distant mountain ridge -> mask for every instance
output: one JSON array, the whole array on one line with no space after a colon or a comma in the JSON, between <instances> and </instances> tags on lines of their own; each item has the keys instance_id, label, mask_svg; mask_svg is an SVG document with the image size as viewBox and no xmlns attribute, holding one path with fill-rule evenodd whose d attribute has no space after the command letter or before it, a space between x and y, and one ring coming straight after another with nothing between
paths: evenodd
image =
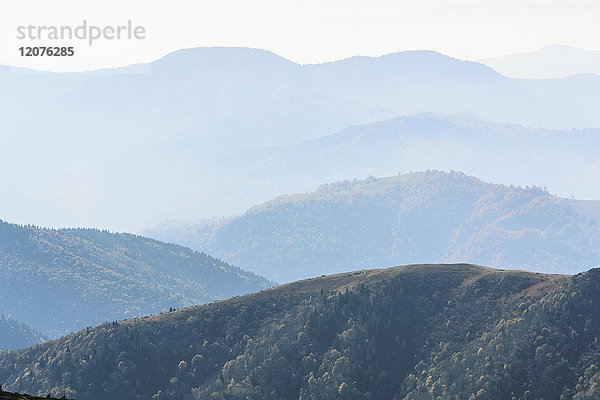
<instances>
[{"instance_id":1,"label":"distant mountain ridge","mask_svg":"<svg viewBox=\"0 0 600 400\"><path fill-rule=\"evenodd\" d=\"M37 223L49 226L91 226L132 231L164 218L179 218L177 204L191 201L200 194L211 198L212 205L203 204L204 216L232 212L217 206L222 200L214 191L222 182L214 178L223 166L219 161L253 148L303 143L350 127L414 113L467 114L494 121L560 128L600 126L596 80L530 83L504 77L483 64L458 60L430 51L403 52L375 58L358 57L327 64L301 66L266 51L235 48L202 48L178 51L150 64L144 73L123 74L130 69L74 74L28 73L0 67L0 168L13 171L4 178L13 195L0 200L0 205L8 219L23 223ZM549 102L544 96L551 93Z\"/></svg>"},{"instance_id":2,"label":"distant mountain ridge","mask_svg":"<svg viewBox=\"0 0 600 400\"><path fill-rule=\"evenodd\" d=\"M194 305L255 291L272 285L269 281L204 254L183 247L133 235L86 229L68 229L58 230L20 226L0 221L0 279L3 283L0 293L0 311L32 326L49 336L54 337L106 321L150 314L181 307Z\"/></svg>"},{"instance_id":3,"label":"distant mountain ridge","mask_svg":"<svg viewBox=\"0 0 600 400\"><path fill-rule=\"evenodd\" d=\"M524 79L560 79L579 74L593 74L600 75L600 51L590 51L571 46L559 45L554 45L545 47L533 52L515 54L481 60L481 62L493 68L500 73L508 77Z\"/></svg>"},{"instance_id":4,"label":"distant mountain ridge","mask_svg":"<svg viewBox=\"0 0 600 400\"><path fill-rule=\"evenodd\" d=\"M146 231L148 235L203 250L274 280L284 282L351 269L420 262L469 262L496 267L544 272L575 273L600 265L600 203L562 199L551 195L542 188L531 187L527 188L489 184L461 173L430 171L383 178L339 182L323 185L314 192L280 197L252 208L242 215L203 224L169 225Z\"/></svg>"},{"instance_id":5,"label":"distant mountain ridge","mask_svg":"<svg viewBox=\"0 0 600 400\"><path fill-rule=\"evenodd\" d=\"M598 398L600 373L597 368L600 301L600 271L594 270L574 276L549 275L517 271L505 271L463 264L447 265L419 265L346 273L301 281L233 299L146 318L105 324L32 348L0 356L0 380L7 389L93 400L108 399L143 399L292 400L297 399L320 400L346 399L357 400L512 399L580 400Z\"/></svg>"},{"instance_id":6,"label":"distant mountain ridge","mask_svg":"<svg viewBox=\"0 0 600 400\"><path fill-rule=\"evenodd\" d=\"M426 113L351 127L327 136L295 145L270 147L249 150L212 162L206 162L198 169L198 174L213 171L210 178L201 182L207 187L204 191L190 195L172 205L172 219L191 220L216 215L241 214L247 209L284 193L312 192L322 183L349 179L396 175L399 171L458 170L487 181L524 186L536 185L548 187L549 191L564 197L574 196L581 199L599 199L600 166L597 161L597 155L600 150L600 129L590 129L566 131L531 128L517 125L492 123L467 115L448 116Z\"/></svg>"}]
</instances>

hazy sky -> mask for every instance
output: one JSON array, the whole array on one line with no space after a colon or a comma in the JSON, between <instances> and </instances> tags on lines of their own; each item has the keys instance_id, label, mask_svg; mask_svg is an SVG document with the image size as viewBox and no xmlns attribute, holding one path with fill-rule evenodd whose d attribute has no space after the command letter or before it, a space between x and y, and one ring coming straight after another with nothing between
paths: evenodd
<instances>
[{"instance_id":1,"label":"hazy sky","mask_svg":"<svg viewBox=\"0 0 600 400\"><path fill-rule=\"evenodd\" d=\"M402 50L431 49L459 58L476 59L534 50L550 44L566 44L599 51L600 26L600 0L522 0L506 1L484 0L368 0L261 0L257 1L223 0L208 1L160 0L101 1L75 0L0 0L3 9L0 13L1 41L0 63L58 70L72 70L114 66L155 59L176 49L200 46L243 46L267 49L300 63L311 63L339 59L354 55L379 55ZM102 27L123 24L130 20L146 29L146 39L139 41L100 41L91 46L84 42L61 40L43 43L39 41L17 40L17 26L66 24L75 27L84 20ZM75 46L75 57L20 57L18 47L44 45Z\"/></svg>"}]
</instances>

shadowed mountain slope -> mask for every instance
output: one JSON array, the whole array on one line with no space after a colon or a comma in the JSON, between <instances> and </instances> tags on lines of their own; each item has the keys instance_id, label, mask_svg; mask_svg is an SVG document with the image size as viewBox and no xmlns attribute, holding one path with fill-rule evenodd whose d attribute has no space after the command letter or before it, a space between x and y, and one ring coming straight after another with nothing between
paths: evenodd
<instances>
[{"instance_id":1,"label":"shadowed mountain slope","mask_svg":"<svg viewBox=\"0 0 600 400\"><path fill-rule=\"evenodd\" d=\"M0 315L0 351L12 349L14 350L29 347L44 342L45 338L30 327L11 318Z\"/></svg>"},{"instance_id":2,"label":"shadowed mountain slope","mask_svg":"<svg viewBox=\"0 0 600 400\"><path fill-rule=\"evenodd\" d=\"M139 236L84 229L70 229L56 230L21 226L0 222L0 280L4 283L0 295L0 311L32 326L53 337L106 321L155 313L174 307L189 306L258 290L270 286L269 281L206 255L177 245L163 243Z\"/></svg>"}]
</instances>

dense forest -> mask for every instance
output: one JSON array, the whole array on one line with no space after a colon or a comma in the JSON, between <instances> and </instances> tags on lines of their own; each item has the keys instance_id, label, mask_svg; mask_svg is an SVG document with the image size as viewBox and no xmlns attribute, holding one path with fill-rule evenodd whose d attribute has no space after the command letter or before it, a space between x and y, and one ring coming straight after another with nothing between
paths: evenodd
<instances>
[{"instance_id":1,"label":"dense forest","mask_svg":"<svg viewBox=\"0 0 600 400\"><path fill-rule=\"evenodd\" d=\"M103 324L32 348L0 354L0 380L7 389L90 400L110 399L305 399L578 399L598 399L600 374L597 363L600 352L600 270L592 270L575 276L555 275L499 270L463 264L447 265L420 265L340 274L296 282L249 295L149 317Z\"/></svg>"},{"instance_id":2,"label":"dense forest","mask_svg":"<svg viewBox=\"0 0 600 400\"><path fill-rule=\"evenodd\" d=\"M28 347L37 344L42 343L45 339L42 335L34 330L30 327L11 318L1 315L0 316L0 351L11 349L19 349Z\"/></svg>"},{"instance_id":3,"label":"dense forest","mask_svg":"<svg viewBox=\"0 0 600 400\"><path fill-rule=\"evenodd\" d=\"M286 282L318 275L357 269L426 262L469 262L495 267L545 272L576 273L600 265L600 202L563 199L550 195L544 188L507 186L487 183L461 173L429 171L400 175L387 178L346 181L323 185L313 193L283 196L252 208L240 216L202 224L168 225L146 232L152 236L208 252L234 264L279 282Z\"/></svg>"},{"instance_id":4,"label":"dense forest","mask_svg":"<svg viewBox=\"0 0 600 400\"><path fill-rule=\"evenodd\" d=\"M11 316L52 338L106 321L157 313L176 307L190 306L259 290L272 285L269 281L201 253L178 246L130 234L116 234L98 230L70 229L58 230L16 225L0 221L0 279L3 283L0 293L0 313Z\"/></svg>"}]
</instances>

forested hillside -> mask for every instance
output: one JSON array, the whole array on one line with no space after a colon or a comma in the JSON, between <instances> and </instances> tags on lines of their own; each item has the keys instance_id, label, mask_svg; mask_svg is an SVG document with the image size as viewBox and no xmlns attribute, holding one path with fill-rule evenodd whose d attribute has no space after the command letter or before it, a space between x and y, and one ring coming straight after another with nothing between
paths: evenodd
<instances>
[{"instance_id":1,"label":"forested hillside","mask_svg":"<svg viewBox=\"0 0 600 400\"><path fill-rule=\"evenodd\" d=\"M278 399L543 399L598 399L600 374L596 363L600 354L600 271L594 270L574 276L549 275L499 270L460 264L456 265L423 265L347 273L297 282L242 297L140 319L109 323L21 351L0 354L0 380L7 389L88 399Z\"/></svg>"},{"instance_id":2,"label":"forested hillside","mask_svg":"<svg viewBox=\"0 0 600 400\"><path fill-rule=\"evenodd\" d=\"M216 255L230 262L279 282L356 269L424 262L467 262L513 269L517 268L542 272L576 273L600 265L600 202L556 198L542 188L527 188L490 184L460 173L431 171L401 175L387 178L346 181L323 185L313 193L282 196L249 210L241 216L198 225L168 225L146 232L151 236L178 243Z\"/></svg>"},{"instance_id":3,"label":"forested hillside","mask_svg":"<svg viewBox=\"0 0 600 400\"><path fill-rule=\"evenodd\" d=\"M44 342L44 337L30 327L11 318L1 315L0 316L0 351L11 349L20 349Z\"/></svg>"},{"instance_id":4,"label":"forested hillside","mask_svg":"<svg viewBox=\"0 0 600 400\"><path fill-rule=\"evenodd\" d=\"M2 286L0 293L0 312L10 315L47 335L54 337L106 321L157 313L175 307L190 306L259 290L271 286L269 281L206 255L183 247L129 234L117 234L104 231L77 229L58 230L19 226L0 221L0 279Z\"/></svg>"}]
</instances>

